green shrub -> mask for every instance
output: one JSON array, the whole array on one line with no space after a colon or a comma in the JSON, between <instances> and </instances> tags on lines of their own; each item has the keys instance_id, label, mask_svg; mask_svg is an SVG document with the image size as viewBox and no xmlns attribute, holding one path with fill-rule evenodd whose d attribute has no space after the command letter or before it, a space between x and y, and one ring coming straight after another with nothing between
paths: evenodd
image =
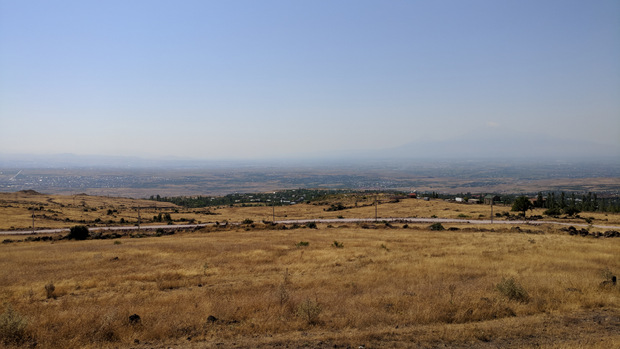
<instances>
[{"instance_id":1,"label":"green shrub","mask_svg":"<svg viewBox=\"0 0 620 349\"><path fill-rule=\"evenodd\" d=\"M508 279L504 278L503 277L501 282L496 285L496 289L502 294L507 297L511 300L519 301L520 302L527 303L530 298L527 292L516 280L512 277Z\"/></svg>"},{"instance_id":2,"label":"green shrub","mask_svg":"<svg viewBox=\"0 0 620 349\"><path fill-rule=\"evenodd\" d=\"M305 241L301 241L299 242L294 246L298 247L302 247L309 246L309 242Z\"/></svg>"},{"instance_id":3,"label":"green shrub","mask_svg":"<svg viewBox=\"0 0 620 349\"><path fill-rule=\"evenodd\" d=\"M306 228L307 227L311 229L317 229L317 226L315 222L309 222L306 224Z\"/></svg>"},{"instance_id":4,"label":"green shrub","mask_svg":"<svg viewBox=\"0 0 620 349\"><path fill-rule=\"evenodd\" d=\"M343 248L344 246L342 242L339 242L335 240L334 241L332 245L334 247L339 248Z\"/></svg>"},{"instance_id":5,"label":"green shrub","mask_svg":"<svg viewBox=\"0 0 620 349\"><path fill-rule=\"evenodd\" d=\"M440 231L445 229L441 223L437 222L438 223L433 223L433 224L429 226L429 229L433 231Z\"/></svg>"},{"instance_id":6,"label":"green shrub","mask_svg":"<svg viewBox=\"0 0 620 349\"><path fill-rule=\"evenodd\" d=\"M68 239L81 240L86 240L90 235L88 227L87 227L83 225L76 225L78 226L71 227L69 233L67 237Z\"/></svg>"}]
</instances>

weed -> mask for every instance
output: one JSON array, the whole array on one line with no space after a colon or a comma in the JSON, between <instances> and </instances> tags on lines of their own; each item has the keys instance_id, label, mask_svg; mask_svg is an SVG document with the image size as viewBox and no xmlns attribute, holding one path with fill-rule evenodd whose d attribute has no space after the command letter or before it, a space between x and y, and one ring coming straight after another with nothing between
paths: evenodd
<instances>
[{"instance_id":1,"label":"weed","mask_svg":"<svg viewBox=\"0 0 620 349\"><path fill-rule=\"evenodd\" d=\"M339 248L343 248L344 246L342 242L339 242L336 240L335 239L332 245L334 247Z\"/></svg>"},{"instance_id":2,"label":"weed","mask_svg":"<svg viewBox=\"0 0 620 349\"><path fill-rule=\"evenodd\" d=\"M288 270L287 268L283 275L283 280L278 289L278 295L280 306L284 306L288 301L290 297L288 289L290 283Z\"/></svg>"},{"instance_id":3,"label":"weed","mask_svg":"<svg viewBox=\"0 0 620 349\"><path fill-rule=\"evenodd\" d=\"M504 278L503 277L501 282L496 285L496 289L502 294L512 300L518 301L524 303L528 303L530 298L527 292L516 280L512 277L508 279Z\"/></svg>"},{"instance_id":4,"label":"weed","mask_svg":"<svg viewBox=\"0 0 620 349\"><path fill-rule=\"evenodd\" d=\"M380 247L388 252L390 251L385 244L381 244L381 245Z\"/></svg>"},{"instance_id":5,"label":"weed","mask_svg":"<svg viewBox=\"0 0 620 349\"><path fill-rule=\"evenodd\" d=\"M27 328L28 324L27 320L14 310L10 304L4 313L0 314L0 341L6 345L19 345L23 343L28 339L27 332Z\"/></svg>"},{"instance_id":6,"label":"weed","mask_svg":"<svg viewBox=\"0 0 620 349\"><path fill-rule=\"evenodd\" d=\"M309 246L309 242L307 241L301 241L299 242L294 246L298 247L302 247Z\"/></svg>"},{"instance_id":7,"label":"weed","mask_svg":"<svg viewBox=\"0 0 620 349\"><path fill-rule=\"evenodd\" d=\"M315 301L314 301L309 298L307 298L299 304L297 308L296 315L305 321L307 324L312 325L317 324L319 320L319 316L322 310L320 305Z\"/></svg>"},{"instance_id":8,"label":"weed","mask_svg":"<svg viewBox=\"0 0 620 349\"><path fill-rule=\"evenodd\" d=\"M454 296L455 295L456 285L452 284L449 285L450 300L450 304L453 304Z\"/></svg>"},{"instance_id":9,"label":"weed","mask_svg":"<svg viewBox=\"0 0 620 349\"><path fill-rule=\"evenodd\" d=\"M610 280L612 279L614 275L612 271L607 267L600 271L600 276L605 280Z\"/></svg>"}]
</instances>

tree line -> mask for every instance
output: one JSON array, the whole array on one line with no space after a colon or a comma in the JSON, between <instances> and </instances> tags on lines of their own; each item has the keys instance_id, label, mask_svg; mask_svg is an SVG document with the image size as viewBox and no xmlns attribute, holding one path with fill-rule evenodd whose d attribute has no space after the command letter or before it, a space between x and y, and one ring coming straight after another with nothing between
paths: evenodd
<instances>
[{"instance_id":1,"label":"tree line","mask_svg":"<svg viewBox=\"0 0 620 349\"><path fill-rule=\"evenodd\" d=\"M572 215L582 212L607 212L616 213L620 212L620 198L616 197L607 197L599 198L597 194L590 192L579 196L574 192L569 194L562 192L550 192L545 195L541 192L538 192L536 199L533 203L534 207L547 209L545 214L554 215L562 213Z\"/></svg>"}]
</instances>

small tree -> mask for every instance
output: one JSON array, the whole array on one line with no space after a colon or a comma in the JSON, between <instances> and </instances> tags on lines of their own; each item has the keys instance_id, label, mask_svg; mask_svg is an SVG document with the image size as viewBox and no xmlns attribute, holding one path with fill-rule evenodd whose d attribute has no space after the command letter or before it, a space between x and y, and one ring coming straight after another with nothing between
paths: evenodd
<instances>
[{"instance_id":1,"label":"small tree","mask_svg":"<svg viewBox=\"0 0 620 349\"><path fill-rule=\"evenodd\" d=\"M532 209L533 205L527 196L521 196L517 198L516 199L512 206L512 211L521 211L525 219L526 211Z\"/></svg>"},{"instance_id":2,"label":"small tree","mask_svg":"<svg viewBox=\"0 0 620 349\"><path fill-rule=\"evenodd\" d=\"M82 225L78 225L71 228L70 227L70 232L68 236L67 237L68 239L83 240L87 239L89 236L89 230L86 226Z\"/></svg>"},{"instance_id":3,"label":"small tree","mask_svg":"<svg viewBox=\"0 0 620 349\"><path fill-rule=\"evenodd\" d=\"M574 206L570 206L568 207L567 207L563 210L566 215L570 216L574 216L580 213L581 211Z\"/></svg>"}]
</instances>

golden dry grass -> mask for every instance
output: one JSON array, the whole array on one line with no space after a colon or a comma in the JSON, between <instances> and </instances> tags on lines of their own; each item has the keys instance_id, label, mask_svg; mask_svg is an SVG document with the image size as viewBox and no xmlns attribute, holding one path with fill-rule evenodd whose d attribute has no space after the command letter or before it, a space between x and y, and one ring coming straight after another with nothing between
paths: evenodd
<instances>
[{"instance_id":1,"label":"golden dry grass","mask_svg":"<svg viewBox=\"0 0 620 349\"><path fill-rule=\"evenodd\" d=\"M529 235L497 226L454 231L431 232L423 225L390 228L380 223L375 230L353 225L329 228L319 224L319 229L277 229L261 225L222 229L213 227L197 232L156 238L84 241L26 242L0 245L0 304L11 307L28 321L24 346L34 341L42 348L157 347L331 347L335 346L400 347L587 347L610 348L620 343L620 291L618 287L600 288L606 271L620 271L620 240L587 238L558 234L553 227L535 227ZM529 295L528 301L512 300L497 290L496 284L512 277ZM127 318L133 313L141 315L141 324L131 325ZM47 298L45 284L55 284L54 298ZM305 247L296 247L301 240L310 243ZM342 248L333 247L334 240L344 244ZM207 320L209 314L219 319L213 323Z\"/></svg>"}]
</instances>

